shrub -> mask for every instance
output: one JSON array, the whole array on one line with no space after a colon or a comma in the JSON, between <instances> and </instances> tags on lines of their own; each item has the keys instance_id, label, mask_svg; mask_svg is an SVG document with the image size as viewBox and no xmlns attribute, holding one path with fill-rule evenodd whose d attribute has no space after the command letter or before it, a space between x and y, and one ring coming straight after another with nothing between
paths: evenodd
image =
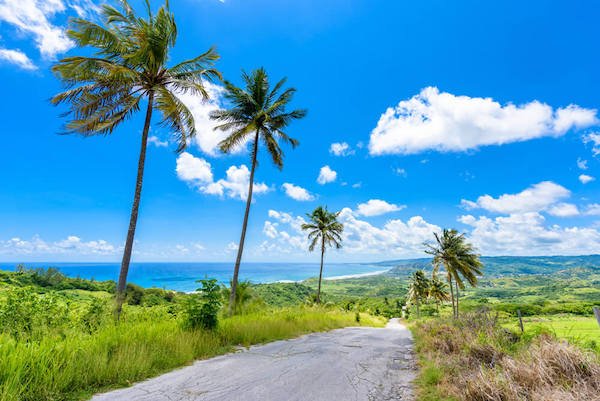
<instances>
[{"instance_id":1,"label":"shrub","mask_svg":"<svg viewBox=\"0 0 600 401\"><path fill-rule=\"evenodd\" d=\"M212 330L216 328L218 324L218 312L221 306L221 291L216 279L206 279L196 281L202 284L202 287L198 289L198 293L188 297L184 306L184 327L191 329L201 328L203 329Z\"/></svg>"}]
</instances>

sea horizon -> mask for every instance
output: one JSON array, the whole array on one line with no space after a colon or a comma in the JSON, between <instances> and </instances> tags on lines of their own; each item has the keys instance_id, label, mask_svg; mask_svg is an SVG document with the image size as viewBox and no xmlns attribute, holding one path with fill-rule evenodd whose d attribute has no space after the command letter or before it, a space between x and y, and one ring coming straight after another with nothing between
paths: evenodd
<instances>
[{"instance_id":1,"label":"sea horizon","mask_svg":"<svg viewBox=\"0 0 600 401\"><path fill-rule=\"evenodd\" d=\"M171 290L188 292L196 290L199 285L196 281L205 278L216 278L219 283L228 284L233 274L234 263L228 262L135 262L130 264L128 276L128 282L147 288L163 288ZM319 275L320 263L288 262L247 262L241 264L239 280L248 280L256 284L283 282L300 282ZM69 277L78 277L100 281L112 280L117 281L120 270L121 263L111 262L0 262L0 270L14 271L17 265L21 264L30 268L45 268L52 267L56 268L63 274ZM347 263L326 263L323 270L323 279L330 280L353 278L380 274L387 271L386 267L376 263L347 262Z\"/></svg>"}]
</instances>

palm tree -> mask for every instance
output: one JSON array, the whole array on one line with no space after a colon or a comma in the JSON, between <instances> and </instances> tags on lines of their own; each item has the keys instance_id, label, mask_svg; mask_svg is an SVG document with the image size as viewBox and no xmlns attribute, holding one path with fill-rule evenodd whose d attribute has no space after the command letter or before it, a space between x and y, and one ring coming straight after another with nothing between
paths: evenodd
<instances>
[{"instance_id":1,"label":"palm tree","mask_svg":"<svg viewBox=\"0 0 600 401\"><path fill-rule=\"evenodd\" d=\"M169 50L175 45L177 30L173 15L169 9L168 1L153 16L148 0L146 0L147 18L138 17L126 0L120 0L120 9L103 4L101 12L103 23L99 24L79 18L72 19L67 35L81 48L89 47L96 50L91 56L77 56L65 58L53 66L52 70L65 86L65 91L54 96L50 101L56 105L68 103L71 109L64 115L71 119L65 126L65 133L75 133L85 137L111 134L118 125L130 118L139 111L141 102L147 98L147 105L139 158L135 191L117 290L116 319L119 317L126 289L126 283L136 226L141 193L148 135L153 109L158 110L162 115L161 124L169 128L178 142L177 152L183 151L195 134L194 119L189 110L176 96L180 93L190 93L207 99L208 95L203 85L203 80L220 78L219 72L212 68L218 56L213 48L195 58L167 68Z\"/></svg>"},{"instance_id":2,"label":"palm tree","mask_svg":"<svg viewBox=\"0 0 600 401\"><path fill-rule=\"evenodd\" d=\"M447 289L447 285L438 278L437 274L433 273L432 278L430 284L428 296L436 301L436 309L439 316L439 303L444 302L450 300L449 292L448 294Z\"/></svg>"},{"instance_id":3,"label":"palm tree","mask_svg":"<svg viewBox=\"0 0 600 401\"><path fill-rule=\"evenodd\" d=\"M426 298L428 295L430 284L428 279L427 279L423 270L416 270L410 277L410 281L409 290L407 296L410 302L414 301L416 303L417 313L417 318L420 318L420 300Z\"/></svg>"},{"instance_id":4,"label":"palm tree","mask_svg":"<svg viewBox=\"0 0 600 401\"><path fill-rule=\"evenodd\" d=\"M323 267L324 257L326 246L334 246L338 249L341 248L343 224L337 221L337 217L339 216L339 212L335 213L328 212L327 207L318 206L311 214L307 214L311 222L302 224L302 230L311 230L308 234L308 239L312 241L309 246L309 251L313 251L319 242L321 246L321 261L317 296L316 303L319 304L320 297Z\"/></svg>"},{"instance_id":5,"label":"palm tree","mask_svg":"<svg viewBox=\"0 0 600 401\"><path fill-rule=\"evenodd\" d=\"M232 282L232 288L230 298L230 314L232 314L235 303L236 289L240 265L243 251L252 195L259 143L261 139L271 157L274 164L281 170L283 166L283 152L279 145L278 140L289 144L294 148L298 145L298 141L288 136L283 130L294 120L304 118L307 111L302 109L286 112L286 107L291 101L296 90L292 87L279 93L287 79L281 79L271 90L267 73L263 67L253 71L250 76L242 70L242 78L246 86L245 90L234 86L231 82L225 81L225 97L231 104L231 109L211 112L210 118L222 123L214 128L225 131L231 131L230 135L219 144L220 150L224 153L229 153L250 140L252 164L249 182L249 187L241 235Z\"/></svg>"},{"instance_id":6,"label":"palm tree","mask_svg":"<svg viewBox=\"0 0 600 401\"><path fill-rule=\"evenodd\" d=\"M465 290L464 279L473 287L477 284L477 276L482 274L483 266L473 245L466 242L464 234L459 234L455 229L444 229L441 236L434 232L436 244L432 245L427 243L423 244L428 248L425 252L433 256L434 273L438 271L441 266L445 268L449 285L450 286L453 309L453 315L456 319L459 314L459 288ZM454 290L456 290L456 295L455 297ZM456 297L456 305L454 301Z\"/></svg>"}]
</instances>

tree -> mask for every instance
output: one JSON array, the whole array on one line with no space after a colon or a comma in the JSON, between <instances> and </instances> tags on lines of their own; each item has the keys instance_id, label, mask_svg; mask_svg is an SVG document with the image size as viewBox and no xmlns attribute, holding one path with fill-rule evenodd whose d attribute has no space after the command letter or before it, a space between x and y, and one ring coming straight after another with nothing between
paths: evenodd
<instances>
[{"instance_id":1,"label":"tree","mask_svg":"<svg viewBox=\"0 0 600 401\"><path fill-rule=\"evenodd\" d=\"M234 310L234 313L241 313L244 305L254 297L250 288L251 283L248 279L244 281L240 281L237 283L236 290ZM230 291L233 286L232 279L228 288L223 284L222 293L223 291L223 296L227 299L231 299Z\"/></svg>"},{"instance_id":2,"label":"tree","mask_svg":"<svg viewBox=\"0 0 600 401\"><path fill-rule=\"evenodd\" d=\"M337 221L337 217L339 216L339 212L335 213L328 212L327 207L318 206L311 214L307 214L311 223L306 223L301 226L302 230L309 231L308 238L311 242L308 250L312 252L319 243L321 248L321 261L317 297L316 303L319 304L320 300L321 287L324 257L326 246L334 246L338 249L341 248L343 224Z\"/></svg>"},{"instance_id":3,"label":"tree","mask_svg":"<svg viewBox=\"0 0 600 401\"><path fill-rule=\"evenodd\" d=\"M223 153L228 153L242 146L250 139L252 164L245 213L232 282L232 287L229 306L231 315L235 304L236 290L240 265L243 251L252 195L259 143L261 139L275 165L281 170L283 166L283 152L279 145L278 140L289 144L294 148L298 145L298 141L290 137L283 131L292 121L305 117L307 111L302 109L286 112L286 107L291 101L296 89L289 88L279 93L287 79L282 79L271 89L267 73L264 68L258 68L249 75L242 70L242 79L246 86L245 90L237 87L229 81L225 81L225 92L224 96L231 104L231 108L212 112L210 118L222 123L214 128L232 133L218 145Z\"/></svg>"},{"instance_id":4,"label":"tree","mask_svg":"<svg viewBox=\"0 0 600 401\"><path fill-rule=\"evenodd\" d=\"M442 266L446 269L447 279L450 287L453 310L453 316L456 318L459 314L459 288L465 290L464 280L474 287L477 283L477 275L482 275L483 265L479 260L479 256L476 252L474 246L466 242L464 234L459 234L455 229L443 229L441 236L436 233L433 233L437 244L433 245L427 243L423 244L427 247L426 253L433 255L434 274ZM456 295L453 293L456 289Z\"/></svg>"},{"instance_id":5,"label":"tree","mask_svg":"<svg viewBox=\"0 0 600 401\"><path fill-rule=\"evenodd\" d=\"M427 279L423 270L418 270L411 274L410 279L409 290L407 296L410 303L415 302L417 310L417 318L420 318L420 300L425 299L428 295L430 284L429 280Z\"/></svg>"},{"instance_id":6,"label":"tree","mask_svg":"<svg viewBox=\"0 0 600 401\"><path fill-rule=\"evenodd\" d=\"M433 273L430 283L428 296L436 301L436 309L439 316L439 303L444 302L450 300L449 292L448 294L447 289L447 285L438 278L437 274Z\"/></svg>"},{"instance_id":7,"label":"tree","mask_svg":"<svg viewBox=\"0 0 600 401\"><path fill-rule=\"evenodd\" d=\"M103 4L101 14L104 23L100 24L78 18L72 19L67 34L79 48L95 48L94 55L67 57L53 66L52 70L62 82L66 90L52 98L51 102L56 105L68 103L71 109L64 115L71 119L65 126L65 132L87 136L111 134L119 124L129 119L138 111L143 100L147 99L147 105L139 158L135 191L117 290L116 316L118 320L125 295L127 277L134 239L140 201L148 135L153 109L162 113L161 125L168 127L178 142L177 152L184 150L195 133L194 119L190 111L176 96L180 93L190 93L207 99L208 95L203 85L203 80L220 78L219 72L212 68L218 56L213 48L193 59L182 62L172 67L167 67L169 52L176 42L177 30L173 15L170 11L168 2L153 15L148 0L146 0L147 18L140 18L126 0L120 0L120 9Z\"/></svg>"}]
</instances>

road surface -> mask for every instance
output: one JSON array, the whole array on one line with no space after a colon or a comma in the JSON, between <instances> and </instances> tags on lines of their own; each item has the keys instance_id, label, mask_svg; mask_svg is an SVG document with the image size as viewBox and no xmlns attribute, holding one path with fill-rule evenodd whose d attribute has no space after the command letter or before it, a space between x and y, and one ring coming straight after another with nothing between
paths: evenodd
<instances>
[{"instance_id":1,"label":"road surface","mask_svg":"<svg viewBox=\"0 0 600 401\"><path fill-rule=\"evenodd\" d=\"M305 335L295 339L275 342L251 347L247 350L196 362L192 365L134 385L130 387L96 395L91 401L289 401L354 401L412 400L411 383L415 375L413 356L413 343L410 331L398 323L397 319L392 319L385 328L352 327Z\"/></svg>"}]
</instances>

